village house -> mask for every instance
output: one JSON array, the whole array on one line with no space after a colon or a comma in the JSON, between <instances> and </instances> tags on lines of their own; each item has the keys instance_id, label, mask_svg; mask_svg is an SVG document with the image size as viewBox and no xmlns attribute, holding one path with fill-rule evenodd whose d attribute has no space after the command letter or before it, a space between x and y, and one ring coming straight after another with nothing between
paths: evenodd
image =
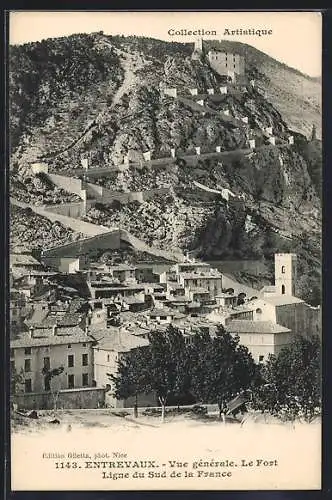
<instances>
[{"instance_id":1,"label":"village house","mask_svg":"<svg viewBox=\"0 0 332 500\"><path fill-rule=\"evenodd\" d=\"M154 266L151 264L137 264L135 267L135 276L137 283L155 283L159 282L159 275L154 272Z\"/></svg>"},{"instance_id":2,"label":"village house","mask_svg":"<svg viewBox=\"0 0 332 500\"><path fill-rule=\"evenodd\" d=\"M187 272L187 273L194 272L208 272L211 268L211 267L208 263L192 261L188 261L190 262L183 262L177 263L171 267L170 271L175 271L177 277L180 273Z\"/></svg>"},{"instance_id":3,"label":"village house","mask_svg":"<svg viewBox=\"0 0 332 500\"><path fill-rule=\"evenodd\" d=\"M58 270L59 272L63 274L73 274L81 271L85 266L85 259L81 257L62 257L59 259Z\"/></svg>"},{"instance_id":4,"label":"village house","mask_svg":"<svg viewBox=\"0 0 332 500\"><path fill-rule=\"evenodd\" d=\"M268 358L269 354L278 355L283 347L284 347L290 343L292 338L292 333L290 329L280 325L271 321L263 321L241 320L233 319L226 327L227 331L233 335L238 335L240 344L246 346L256 362L261 363L265 362Z\"/></svg>"},{"instance_id":5,"label":"village house","mask_svg":"<svg viewBox=\"0 0 332 500\"><path fill-rule=\"evenodd\" d=\"M137 394L137 399L132 397L125 400L117 400L114 395L114 386L110 376L118 374L118 362L130 351L142 348L148 345L149 341L141 337L133 335L125 331L119 329L117 333L105 336L103 339L99 340L98 344L93 347L94 355L94 378L96 386L108 389L105 396L105 401L107 406L115 408L133 407L135 403L139 406L150 406L156 404L156 397L152 394L148 395L142 394Z\"/></svg>"},{"instance_id":6,"label":"village house","mask_svg":"<svg viewBox=\"0 0 332 500\"><path fill-rule=\"evenodd\" d=\"M116 279L121 283L136 283L136 267L125 264L120 264L116 266L110 266L109 269L111 276Z\"/></svg>"},{"instance_id":7,"label":"village house","mask_svg":"<svg viewBox=\"0 0 332 500\"><path fill-rule=\"evenodd\" d=\"M145 315L148 319L149 322L156 322L160 324L169 324L181 319L185 316L173 310L165 307L166 308L157 309L153 309L149 311L146 312Z\"/></svg>"},{"instance_id":8,"label":"village house","mask_svg":"<svg viewBox=\"0 0 332 500\"><path fill-rule=\"evenodd\" d=\"M69 300L63 301L53 301L44 299L39 301L34 301L31 305L31 313L26 317L25 324L29 327L42 327L47 328L56 325L59 327L73 327L77 326L84 329L86 323L86 319L87 308L83 307L87 303L83 300L82 302L78 299L71 302Z\"/></svg>"},{"instance_id":9,"label":"village house","mask_svg":"<svg viewBox=\"0 0 332 500\"><path fill-rule=\"evenodd\" d=\"M120 284L111 280L107 279L92 281L87 281L87 285L89 289L91 298L93 299L97 299L117 297L126 297L138 295L144 300L144 285L130 285Z\"/></svg>"},{"instance_id":10,"label":"village house","mask_svg":"<svg viewBox=\"0 0 332 500\"><path fill-rule=\"evenodd\" d=\"M207 303L211 303L211 296L209 290L205 288L201 287L194 287L192 288L185 288L185 296L189 298L191 300L189 301L198 302L201 304Z\"/></svg>"},{"instance_id":11,"label":"village house","mask_svg":"<svg viewBox=\"0 0 332 500\"><path fill-rule=\"evenodd\" d=\"M311 306L305 303L302 299L289 295L270 295L256 300L252 304L254 321L270 321L288 328L296 335L309 336L316 335L320 335L320 309Z\"/></svg>"},{"instance_id":12,"label":"village house","mask_svg":"<svg viewBox=\"0 0 332 500\"><path fill-rule=\"evenodd\" d=\"M93 341L80 327L68 328L60 328L55 325L51 328L30 328L29 332L10 342L10 356L11 368L15 369L17 373L24 372L24 382L17 392L36 393L50 391L50 386L42 372L43 368L50 369L63 367L64 371L53 380L57 390L93 386L93 357L92 345Z\"/></svg>"},{"instance_id":13,"label":"village house","mask_svg":"<svg viewBox=\"0 0 332 500\"><path fill-rule=\"evenodd\" d=\"M26 317L30 315L33 306L24 293L22 293L20 289L12 288L11 287L9 296L10 318L10 337L12 338L24 328L24 321Z\"/></svg>"},{"instance_id":14,"label":"village house","mask_svg":"<svg viewBox=\"0 0 332 500\"><path fill-rule=\"evenodd\" d=\"M51 279L57 275L56 273L48 271L22 271L20 276L15 279L15 285L28 299L33 298L42 294L49 290L53 286L51 283Z\"/></svg>"},{"instance_id":15,"label":"village house","mask_svg":"<svg viewBox=\"0 0 332 500\"><path fill-rule=\"evenodd\" d=\"M42 266L38 260L34 258L31 254L24 254L10 253L10 271L14 276L14 277L30 273L28 272L42 270Z\"/></svg>"},{"instance_id":16,"label":"village house","mask_svg":"<svg viewBox=\"0 0 332 500\"><path fill-rule=\"evenodd\" d=\"M202 288L208 290L211 299L214 299L216 295L220 294L222 291L222 275L216 270L210 269L209 271L197 272L183 272L179 273L178 278L178 282L185 288L196 289L197 287Z\"/></svg>"},{"instance_id":17,"label":"village house","mask_svg":"<svg viewBox=\"0 0 332 500\"><path fill-rule=\"evenodd\" d=\"M195 334L199 332L209 333L212 338L217 330L217 325L203 317L199 317L201 318L187 316L177 323L176 326L179 330L184 335L186 344L190 344L191 343Z\"/></svg>"},{"instance_id":18,"label":"village house","mask_svg":"<svg viewBox=\"0 0 332 500\"><path fill-rule=\"evenodd\" d=\"M215 297L217 306L226 307L233 307L237 305L238 297L239 296L235 294L221 293Z\"/></svg>"}]
</instances>

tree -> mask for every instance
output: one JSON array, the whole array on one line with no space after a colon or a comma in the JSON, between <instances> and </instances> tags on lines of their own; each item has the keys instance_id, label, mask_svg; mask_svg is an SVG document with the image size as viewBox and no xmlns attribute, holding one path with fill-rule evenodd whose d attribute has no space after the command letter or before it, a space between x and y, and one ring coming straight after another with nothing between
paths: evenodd
<instances>
[{"instance_id":1,"label":"tree","mask_svg":"<svg viewBox=\"0 0 332 500\"><path fill-rule=\"evenodd\" d=\"M159 331L154 331L149 333L148 338L150 343L146 347L131 351L127 356L118 362L118 373L115 375L110 374L111 379L115 385L115 389L114 394L117 399L125 399L131 396L136 396L139 392L147 394L154 392L159 400L162 410L162 421L164 421L166 404L169 398L179 396L188 392L190 385L190 375L188 369L188 359L187 350L183 334L170 325L165 332Z\"/></svg>"},{"instance_id":2,"label":"tree","mask_svg":"<svg viewBox=\"0 0 332 500\"><path fill-rule=\"evenodd\" d=\"M42 373L44 377L45 384L45 388L47 388L47 390L50 390L53 398L54 410L56 410L57 406L57 402L60 390L59 387L55 388L51 383L52 379L53 379L63 373L64 369L63 365L57 368L51 369L44 366L42 370Z\"/></svg>"},{"instance_id":3,"label":"tree","mask_svg":"<svg viewBox=\"0 0 332 500\"><path fill-rule=\"evenodd\" d=\"M196 334L190 347L190 359L191 363L190 368L192 379L192 388L194 395L206 403L217 403L221 416L225 409L228 402L236 395L243 390L250 388L254 382L256 377L257 369L253 359L247 348L239 344L239 337L234 337L230 334L221 326L220 326L215 337L213 339L209 333L201 332Z\"/></svg>"},{"instance_id":4,"label":"tree","mask_svg":"<svg viewBox=\"0 0 332 500\"><path fill-rule=\"evenodd\" d=\"M308 339L301 336L296 336L290 345L282 349L280 353L277 357L271 356L263 369L262 373L265 383L254 395L254 406L259 409L269 411L274 414L287 419L292 419L303 416L306 421L311 421L320 407L321 403L321 370L320 366L321 348L319 337L315 337Z\"/></svg>"},{"instance_id":5,"label":"tree","mask_svg":"<svg viewBox=\"0 0 332 500\"><path fill-rule=\"evenodd\" d=\"M11 391L12 395L16 394L17 393L20 386L24 385L25 381L25 374L23 368L18 373L16 369L17 368L12 367L11 370L10 377Z\"/></svg>"}]
</instances>

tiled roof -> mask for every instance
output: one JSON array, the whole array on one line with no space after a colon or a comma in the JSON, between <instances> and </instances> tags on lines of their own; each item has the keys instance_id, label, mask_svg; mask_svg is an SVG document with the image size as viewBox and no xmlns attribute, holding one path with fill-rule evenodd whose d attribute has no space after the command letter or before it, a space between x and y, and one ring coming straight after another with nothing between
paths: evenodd
<instances>
[{"instance_id":1,"label":"tiled roof","mask_svg":"<svg viewBox=\"0 0 332 500\"><path fill-rule=\"evenodd\" d=\"M166 302L169 303L181 303L185 304L191 302L191 299L188 298L183 295L179 296L177 296L169 298Z\"/></svg>"},{"instance_id":2,"label":"tiled roof","mask_svg":"<svg viewBox=\"0 0 332 500\"><path fill-rule=\"evenodd\" d=\"M100 349L109 351L122 352L128 352L132 349L148 345L149 341L143 338L130 334L126 332L119 332L117 335L106 337L98 342L97 346L95 346L95 349Z\"/></svg>"},{"instance_id":3,"label":"tiled roof","mask_svg":"<svg viewBox=\"0 0 332 500\"><path fill-rule=\"evenodd\" d=\"M82 314L74 313L67 313L63 315L59 315L49 316L43 321L43 325L57 325L60 327L69 327L78 325L82 319Z\"/></svg>"},{"instance_id":4,"label":"tiled roof","mask_svg":"<svg viewBox=\"0 0 332 500\"><path fill-rule=\"evenodd\" d=\"M24 265L28 266L31 265L35 266L40 264L32 255L20 254L11 254L10 257L10 266Z\"/></svg>"},{"instance_id":5,"label":"tiled roof","mask_svg":"<svg viewBox=\"0 0 332 500\"><path fill-rule=\"evenodd\" d=\"M144 304L144 300L141 300L135 297L125 297L123 300L123 302L129 305L130 304Z\"/></svg>"},{"instance_id":6,"label":"tiled roof","mask_svg":"<svg viewBox=\"0 0 332 500\"><path fill-rule=\"evenodd\" d=\"M110 282L106 281L102 280L104 281L91 281L87 283L97 290L112 290L116 292L118 291L135 290L144 291L144 285L122 285L118 283ZM101 285L103 286L98 286Z\"/></svg>"},{"instance_id":7,"label":"tiled roof","mask_svg":"<svg viewBox=\"0 0 332 500\"><path fill-rule=\"evenodd\" d=\"M151 316L165 316L169 315L173 316L175 313L175 312L171 310L164 308L166 309L157 309L157 308L147 312L148 315Z\"/></svg>"},{"instance_id":8,"label":"tiled roof","mask_svg":"<svg viewBox=\"0 0 332 500\"><path fill-rule=\"evenodd\" d=\"M66 344L84 343L93 342L93 339L87 335L80 329L67 328L62 330L62 334L58 334L54 335L52 329L43 329L43 337L36 337L25 334L14 340L10 342L10 348L29 347L35 347Z\"/></svg>"},{"instance_id":9,"label":"tiled roof","mask_svg":"<svg viewBox=\"0 0 332 500\"><path fill-rule=\"evenodd\" d=\"M274 293L275 291L275 285L267 285L263 287L262 288L260 291L262 293L266 292L269 293Z\"/></svg>"},{"instance_id":10,"label":"tiled roof","mask_svg":"<svg viewBox=\"0 0 332 500\"><path fill-rule=\"evenodd\" d=\"M215 298L235 298L239 296L236 294L225 293L221 293L217 295L216 294Z\"/></svg>"},{"instance_id":11,"label":"tiled roof","mask_svg":"<svg viewBox=\"0 0 332 500\"><path fill-rule=\"evenodd\" d=\"M32 316L28 319L26 320L26 324L30 326L31 325L41 325L46 319L49 313L48 309L42 310L38 308L33 311Z\"/></svg>"},{"instance_id":12,"label":"tiled roof","mask_svg":"<svg viewBox=\"0 0 332 500\"><path fill-rule=\"evenodd\" d=\"M216 278L220 279L223 275L217 271L215 272L210 272L206 271L208 272L191 272L185 273L187 272L181 272L180 275L185 279L216 279Z\"/></svg>"},{"instance_id":13,"label":"tiled roof","mask_svg":"<svg viewBox=\"0 0 332 500\"><path fill-rule=\"evenodd\" d=\"M288 305L291 304L303 303L305 302L301 299L294 296L282 295L276 295L272 296L264 297L265 301L276 306Z\"/></svg>"},{"instance_id":14,"label":"tiled roof","mask_svg":"<svg viewBox=\"0 0 332 500\"><path fill-rule=\"evenodd\" d=\"M129 265L125 264L118 264L120 265L110 266L109 266L112 271L121 271L132 270L136 270L136 267L134 266Z\"/></svg>"},{"instance_id":15,"label":"tiled roof","mask_svg":"<svg viewBox=\"0 0 332 500\"><path fill-rule=\"evenodd\" d=\"M210 292L206 289L202 287L196 287L194 288L190 288L190 291L194 293L208 293Z\"/></svg>"},{"instance_id":16,"label":"tiled roof","mask_svg":"<svg viewBox=\"0 0 332 500\"><path fill-rule=\"evenodd\" d=\"M271 321L264 321L242 320L233 320L226 326L226 330L231 333L251 333L255 334L264 333L281 333L290 332L291 330L282 326Z\"/></svg>"}]
</instances>

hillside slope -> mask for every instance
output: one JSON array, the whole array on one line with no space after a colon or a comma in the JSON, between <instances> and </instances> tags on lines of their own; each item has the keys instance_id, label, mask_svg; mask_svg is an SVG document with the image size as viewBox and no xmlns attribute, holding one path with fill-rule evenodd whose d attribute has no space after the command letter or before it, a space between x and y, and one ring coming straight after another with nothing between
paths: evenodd
<instances>
[{"instance_id":1,"label":"hillside slope","mask_svg":"<svg viewBox=\"0 0 332 500\"><path fill-rule=\"evenodd\" d=\"M101 34L92 34L45 41L11 48L10 81L12 148L11 167L21 182L20 187L29 181L29 161L41 158L48 162L50 169L57 172L66 172L80 168L82 157L88 157L91 168L121 163L126 159L141 162L143 151L151 151L155 158L165 158L164 164L158 168L129 168L108 178L93 180L113 190L134 191L160 187L169 187L169 196L150 200L139 206L135 204L98 206L85 215L87 220L108 226L120 226L159 248L171 247L192 251L202 258L271 258L274 251L291 251L296 248L300 256L300 270L313 285L304 282L303 293L310 294L320 281L320 192L321 146L320 140L308 141L306 136L315 123L318 136L320 123L319 83L281 64L248 45L224 41L220 48L241 52L246 56L246 72L258 83L254 88L248 87L246 92L230 93L218 100L208 99L204 113L188 99L188 89L197 87L200 92L219 87L221 80L204 59L198 61L191 58L192 46L136 37L107 37ZM195 153L195 146L201 146L201 152L214 151L217 145L222 151L239 150L246 147L249 133L254 135L258 149L249 155L235 154L221 162L215 158L170 162L170 148L176 148L179 155ZM206 194L209 188L229 189L244 202L229 205L221 196ZM220 119L220 112L226 107L237 120L248 117L250 133L245 126L233 126ZM269 145L262 129L271 125L278 140L276 147ZM178 88L180 97L175 99L160 92L160 85ZM295 136L295 146L286 145L289 133ZM12 197L16 193L12 184Z\"/></svg>"}]
</instances>

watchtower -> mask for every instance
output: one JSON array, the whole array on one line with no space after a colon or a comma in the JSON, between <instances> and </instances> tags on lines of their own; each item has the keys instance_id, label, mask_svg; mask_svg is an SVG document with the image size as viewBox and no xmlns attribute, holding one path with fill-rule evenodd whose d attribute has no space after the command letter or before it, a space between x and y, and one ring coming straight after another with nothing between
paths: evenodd
<instances>
[{"instance_id":1,"label":"watchtower","mask_svg":"<svg viewBox=\"0 0 332 500\"><path fill-rule=\"evenodd\" d=\"M276 253L275 256L275 290L276 294L296 296L297 267L297 255L289 253Z\"/></svg>"},{"instance_id":2,"label":"watchtower","mask_svg":"<svg viewBox=\"0 0 332 500\"><path fill-rule=\"evenodd\" d=\"M203 39L201 38L199 38L195 40L194 49L196 51L202 53L203 49Z\"/></svg>"}]
</instances>

